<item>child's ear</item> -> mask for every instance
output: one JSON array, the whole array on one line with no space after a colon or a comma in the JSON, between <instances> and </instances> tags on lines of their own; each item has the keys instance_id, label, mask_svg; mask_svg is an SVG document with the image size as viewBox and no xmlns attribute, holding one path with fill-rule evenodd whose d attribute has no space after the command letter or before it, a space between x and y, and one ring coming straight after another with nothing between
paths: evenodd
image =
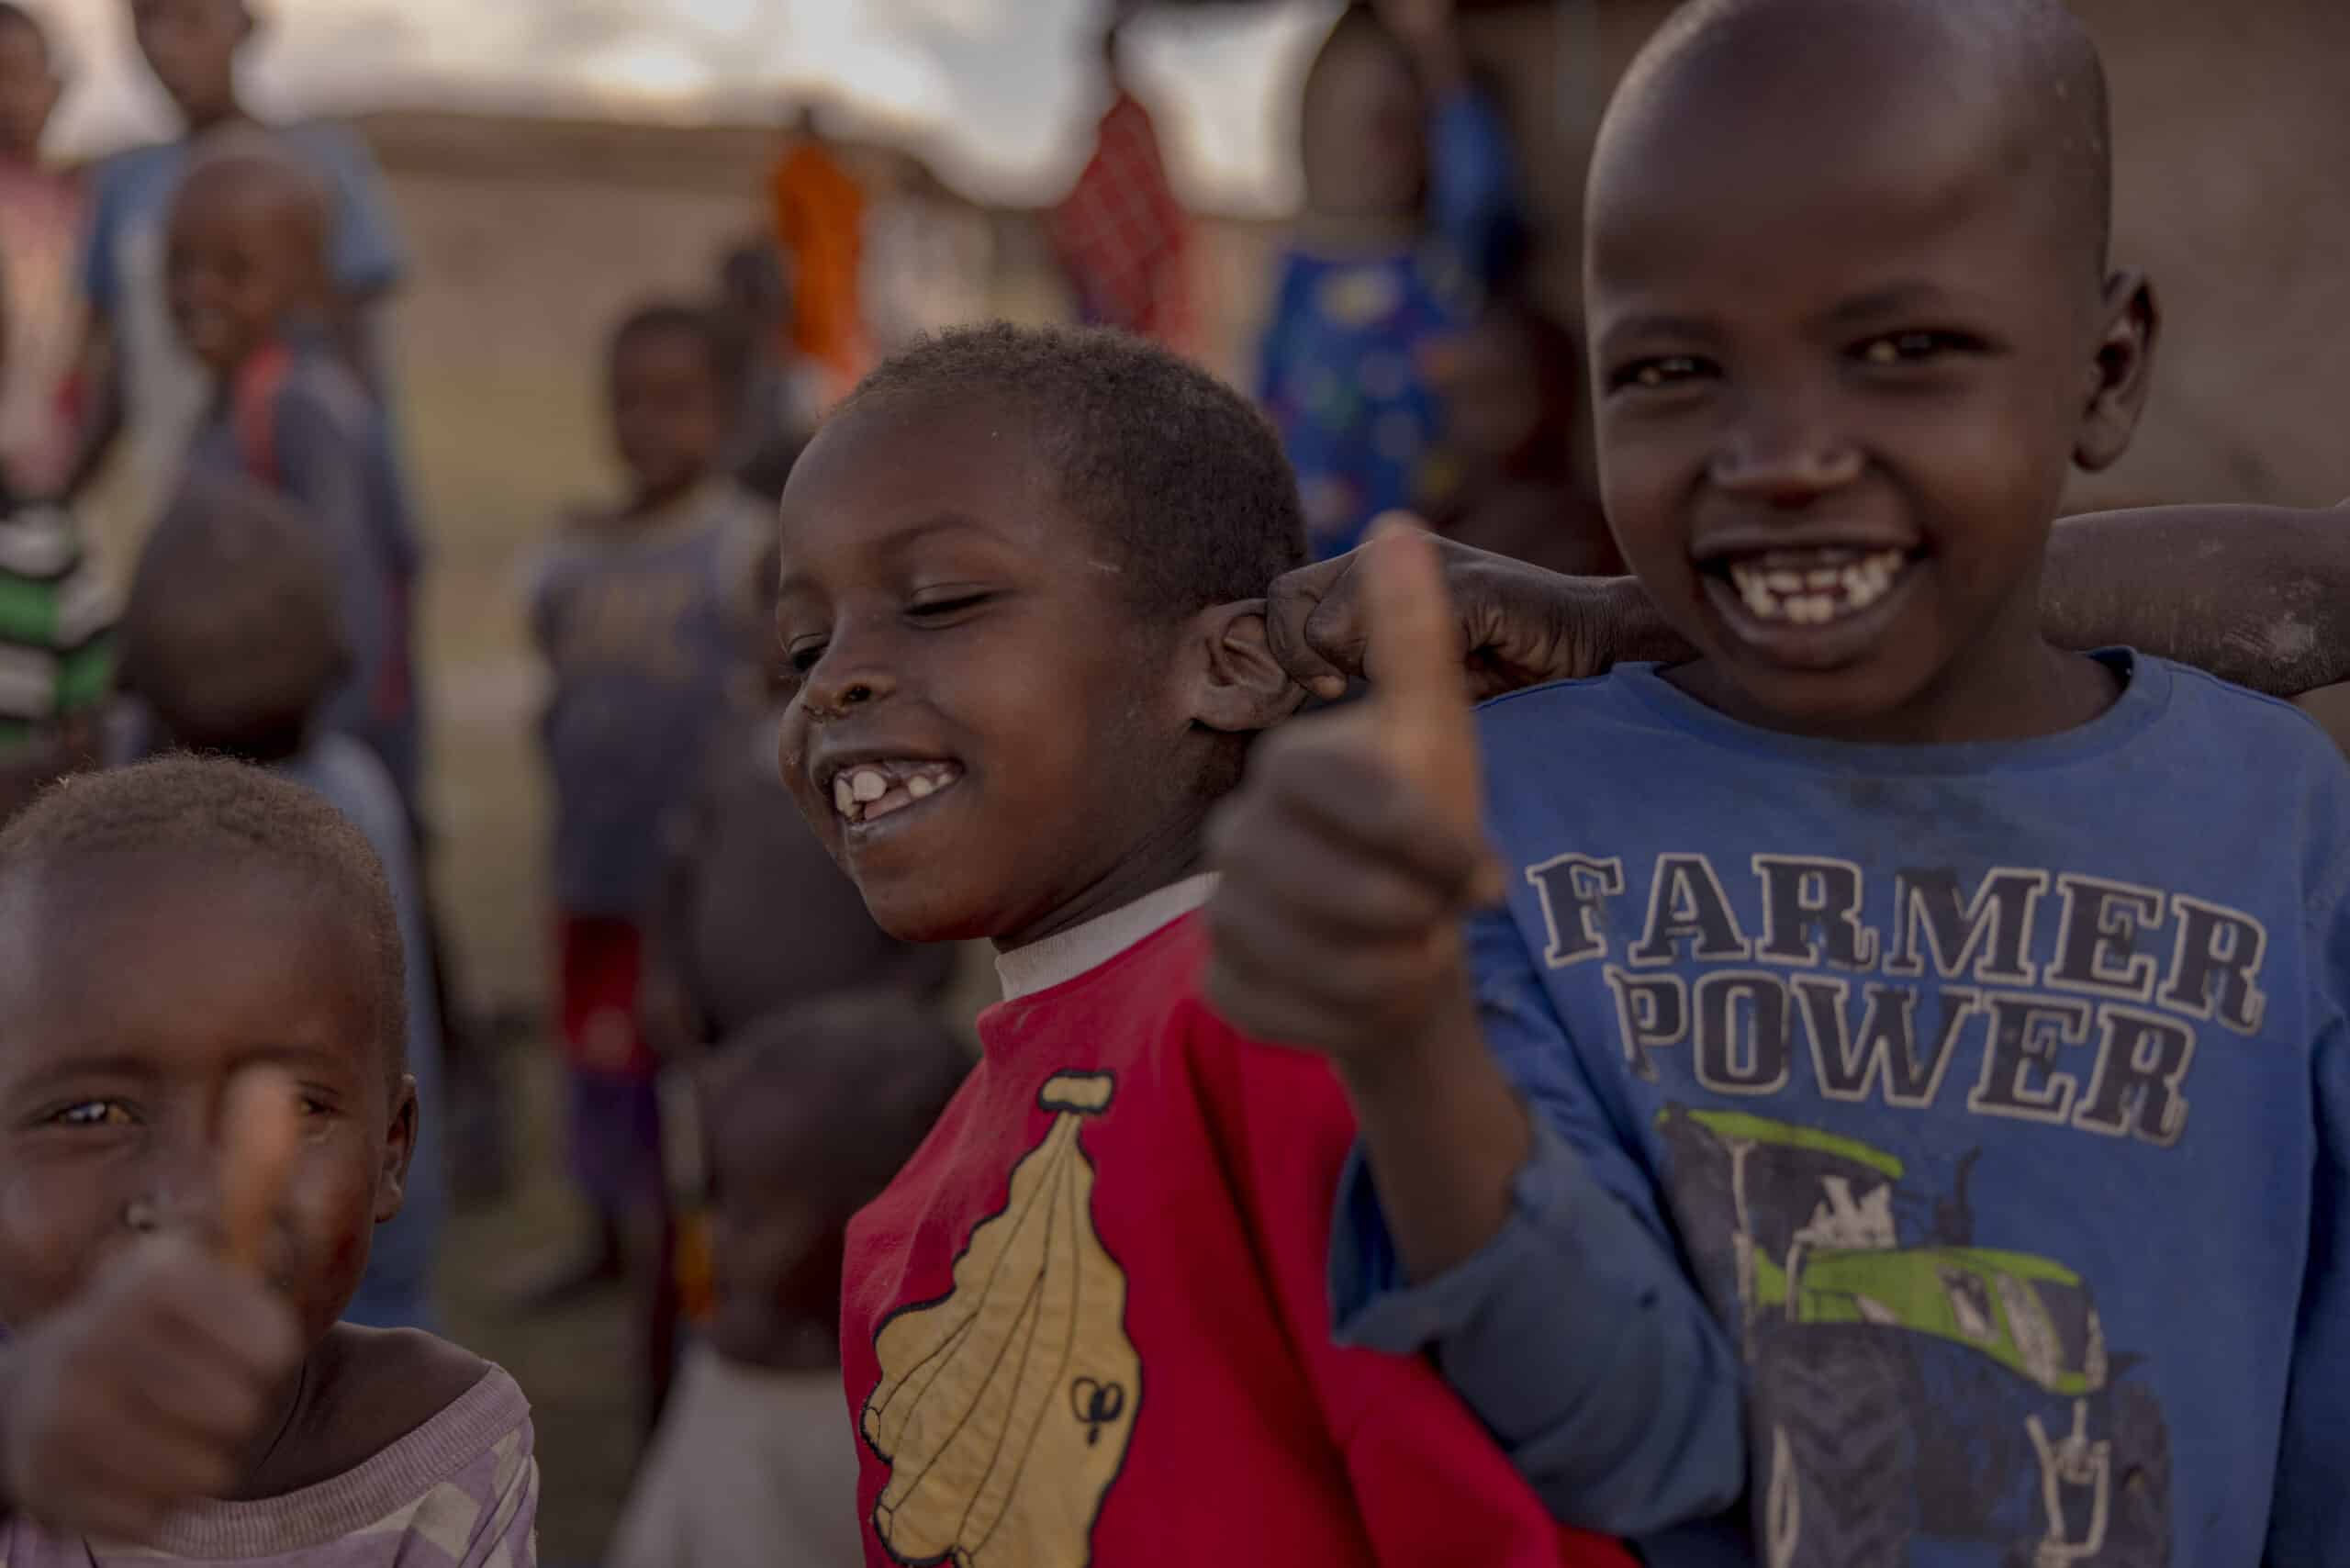
<instances>
[{"instance_id":1,"label":"child's ear","mask_svg":"<svg viewBox=\"0 0 2350 1568\"><path fill-rule=\"evenodd\" d=\"M1193 622L1193 644L1203 655L1195 660L1191 705L1192 720L1207 729L1244 734L1270 728L1301 706L1307 693L1289 678L1269 650L1266 625L1266 601L1260 599L1221 604L1201 612Z\"/></svg>"},{"instance_id":2,"label":"child's ear","mask_svg":"<svg viewBox=\"0 0 2350 1568\"><path fill-rule=\"evenodd\" d=\"M380 1226L397 1217L404 1205L406 1179L416 1149L420 1110L417 1082L412 1075L402 1076L384 1146L376 1187L373 1218Z\"/></svg>"},{"instance_id":3,"label":"child's ear","mask_svg":"<svg viewBox=\"0 0 2350 1568\"><path fill-rule=\"evenodd\" d=\"M2108 468L2126 452L2150 390L2152 364L2160 331L2160 312L2151 283L2143 272L2126 268L2109 278L2104 296L2104 327L2098 344L2089 396L2076 444L2075 459L2083 469L2093 472Z\"/></svg>"}]
</instances>

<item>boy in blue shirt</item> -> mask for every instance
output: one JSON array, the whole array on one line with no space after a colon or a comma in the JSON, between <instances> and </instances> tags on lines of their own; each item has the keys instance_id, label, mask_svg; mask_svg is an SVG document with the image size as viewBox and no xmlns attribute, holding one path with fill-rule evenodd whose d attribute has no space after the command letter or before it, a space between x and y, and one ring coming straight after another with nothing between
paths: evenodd
<instances>
[{"instance_id":1,"label":"boy in blue shirt","mask_svg":"<svg viewBox=\"0 0 2350 1568\"><path fill-rule=\"evenodd\" d=\"M2118 459L2143 402L2156 318L2143 279L2106 266L2109 158L2103 74L2079 26L2043 0L1725 0L1683 12L1632 71L1602 134L1591 179L1587 280L1606 509L1642 588L1695 658L1526 692L1460 720L1447 610L1427 577L1417 639L1370 652L1379 702L1272 737L1220 829L1214 994L1240 1025L1334 1056L1362 1120L1362 1159L1342 1191L1331 1275L1340 1338L1390 1350L1427 1347L1562 1518L1637 1537L1653 1564L2298 1563L2350 1560L2350 1434L2338 1411L2350 1361L2350 773L2304 717L2156 658L2063 654L2041 630L2040 577L2066 468ZM1472 756L1491 770L1480 843Z\"/></svg>"},{"instance_id":2,"label":"boy in blue shirt","mask_svg":"<svg viewBox=\"0 0 2350 1568\"><path fill-rule=\"evenodd\" d=\"M216 378L212 406L196 431L186 459L193 475L242 477L289 496L319 532L331 565L351 666L320 714L321 725L365 743L388 770L411 817L417 816L423 759L414 674L412 610L421 554L383 410L332 344L326 323L332 308L328 252L330 201L308 168L277 141L256 134L218 140L188 171L173 201L166 250L170 306L183 342Z\"/></svg>"},{"instance_id":3,"label":"boy in blue shirt","mask_svg":"<svg viewBox=\"0 0 2350 1568\"><path fill-rule=\"evenodd\" d=\"M182 138L125 151L101 163L92 176L81 279L95 318L93 363L100 367L95 419L68 490L91 478L125 429L134 437L150 487L160 487L207 404L207 375L177 337L166 301L166 230L184 174L220 136L260 129L238 86L238 66L263 28L246 0L123 0L142 59L186 127ZM323 319L339 350L366 381L379 383L378 308L400 282L407 261L380 171L364 141L343 127L308 121L272 129L269 135L315 172L329 194L327 260L330 286Z\"/></svg>"}]
</instances>

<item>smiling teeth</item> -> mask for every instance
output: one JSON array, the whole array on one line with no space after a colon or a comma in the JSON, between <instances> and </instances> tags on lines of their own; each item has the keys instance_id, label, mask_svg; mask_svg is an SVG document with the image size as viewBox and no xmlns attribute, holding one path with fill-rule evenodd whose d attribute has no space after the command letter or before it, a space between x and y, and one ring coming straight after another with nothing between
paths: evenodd
<instances>
[{"instance_id":1,"label":"smiling teeth","mask_svg":"<svg viewBox=\"0 0 2350 1568\"><path fill-rule=\"evenodd\" d=\"M962 770L954 763L904 760L856 765L845 768L834 777L831 791L837 813L849 823L868 823L932 798L959 781Z\"/></svg>"},{"instance_id":2,"label":"smiling teeth","mask_svg":"<svg viewBox=\"0 0 2350 1568\"><path fill-rule=\"evenodd\" d=\"M1909 563L1902 550L1886 550L1863 555L1842 548L1801 552L1801 561L1786 560L1793 552L1773 552L1755 559L1730 563L1729 578L1749 611L1758 620L1805 625L1821 625L1863 611L1884 598Z\"/></svg>"}]
</instances>

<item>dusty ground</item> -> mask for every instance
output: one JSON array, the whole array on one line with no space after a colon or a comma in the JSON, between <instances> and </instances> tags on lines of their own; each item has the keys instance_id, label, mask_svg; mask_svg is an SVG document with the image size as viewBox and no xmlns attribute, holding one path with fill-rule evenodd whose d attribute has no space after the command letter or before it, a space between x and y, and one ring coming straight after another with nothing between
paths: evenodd
<instances>
[{"instance_id":1,"label":"dusty ground","mask_svg":"<svg viewBox=\"0 0 2350 1568\"><path fill-rule=\"evenodd\" d=\"M520 1263L572 1233L578 1218L556 1176L562 1167L550 1120L558 1097L550 1061L542 1051L509 1055L509 1080L520 1112L516 1188L505 1202L453 1221L445 1244L442 1292L448 1332L458 1341L506 1367L526 1389L533 1406L543 1489L540 1525L541 1556L549 1568L585 1568L599 1562L623 1500L636 1456L632 1390L616 1370L631 1365L619 1296L611 1292L560 1312L525 1318L502 1301Z\"/></svg>"}]
</instances>

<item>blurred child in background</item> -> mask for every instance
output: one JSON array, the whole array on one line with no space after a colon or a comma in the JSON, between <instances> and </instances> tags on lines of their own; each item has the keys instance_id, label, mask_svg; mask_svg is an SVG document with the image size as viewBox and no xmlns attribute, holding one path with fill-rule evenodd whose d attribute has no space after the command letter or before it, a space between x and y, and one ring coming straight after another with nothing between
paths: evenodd
<instances>
[{"instance_id":1,"label":"blurred child in background","mask_svg":"<svg viewBox=\"0 0 2350 1568\"><path fill-rule=\"evenodd\" d=\"M121 153L99 166L94 176L82 278L95 314L91 427L71 484L92 476L122 431L132 435L141 499L162 498L210 398L209 378L177 334L167 302L165 232L177 187L190 162L225 131L255 129L237 81L239 62L262 28L246 0L121 0L145 62L181 116L186 133L177 140ZM406 263L380 173L365 144L344 127L304 122L272 129L269 136L316 176L326 195L324 285L320 305L324 331L362 378L380 387L382 365L376 337L378 307L399 282Z\"/></svg>"},{"instance_id":2,"label":"blurred child in background","mask_svg":"<svg viewBox=\"0 0 2350 1568\"><path fill-rule=\"evenodd\" d=\"M1583 370L1580 346L1571 331L1531 304L1514 298L1497 303L1466 331L1430 349L1427 367L1442 402L1444 438L1458 466L1458 487L1429 520L1437 532L1453 540L1572 576L1617 576L1625 569L1594 492L1578 470L1576 415Z\"/></svg>"},{"instance_id":3,"label":"blurred child in background","mask_svg":"<svg viewBox=\"0 0 2350 1568\"><path fill-rule=\"evenodd\" d=\"M788 337L791 297L781 260L771 242L754 241L731 248L720 261L714 312L736 364L741 388L722 464L747 488L770 504L779 498L794 461L806 441L812 416L803 408L793 369L797 359Z\"/></svg>"},{"instance_id":4,"label":"blurred child in background","mask_svg":"<svg viewBox=\"0 0 2350 1568\"><path fill-rule=\"evenodd\" d=\"M308 168L273 140L254 136L219 140L191 166L172 206L168 257L171 308L182 339L216 378L215 399L189 450L190 473L245 477L286 494L320 535L331 564L349 665L319 716L322 726L364 742L387 768L408 814L416 816L422 759L414 681L410 610L420 555L383 412L333 347L327 333L329 209L325 192Z\"/></svg>"},{"instance_id":5,"label":"blurred child in background","mask_svg":"<svg viewBox=\"0 0 2350 1568\"><path fill-rule=\"evenodd\" d=\"M41 151L46 128L62 93L62 79L49 42L37 18L23 6L0 0L0 305L6 308L5 338L0 343L0 463L8 488L17 496L43 498L53 495L68 477L77 439L70 386L84 329L84 307L74 266L83 217L83 194L75 179L45 164Z\"/></svg>"},{"instance_id":6,"label":"blurred child in background","mask_svg":"<svg viewBox=\"0 0 2350 1568\"><path fill-rule=\"evenodd\" d=\"M722 719L744 635L753 566L765 543L768 511L722 467L737 393L725 336L710 313L683 305L654 304L633 312L617 329L609 355L609 393L615 444L630 482L627 499L607 511L570 521L539 565L531 596L531 628L554 678L543 733L554 798L554 873L561 1041L572 1082L572 1145L576 1177L596 1213L596 1246L584 1266L548 1287L555 1296L620 1271L625 1222L658 1223L664 1205L655 1055L640 1025L646 958L645 928L661 889L664 825L692 785L695 766Z\"/></svg>"},{"instance_id":7,"label":"blurred child in background","mask_svg":"<svg viewBox=\"0 0 2350 1568\"><path fill-rule=\"evenodd\" d=\"M1342 15L1304 84L1300 129L1309 208L1282 256L1259 357L1259 397L1275 420L1301 484L1313 554L1325 558L1353 548L1372 519L1390 509L1433 509L1448 497L1452 476L1441 450L1442 413L1422 360L1428 348L1472 321L1486 288L1511 266L1519 241L1512 149L1497 107L1472 81L1454 31L1450 0L1393 0L1377 9L1359 6Z\"/></svg>"},{"instance_id":8,"label":"blurred child in background","mask_svg":"<svg viewBox=\"0 0 2350 1568\"><path fill-rule=\"evenodd\" d=\"M648 969L642 1013L652 1047L663 1058L664 1103L674 1113L698 1059L714 1044L735 1037L758 1020L842 991L864 991L935 1006L955 975L955 948L901 943L876 925L855 890L798 813L778 769L778 745L789 690L773 648L774 553L770 548L755 564L742 659L727 684L728 701L699 772L666 827L666 873L646 939ZM680 1325L706 1317L710 1301L711 1218L693 1167L672 1153L670 1194L677 1212L676 1267L662 1276L646 1315L645 1370L655 1409L668 1394Z\"/></svg>"},{"instance_id":9,"label":"blurred child in background","mask_svg":"<svg viewBox=\"0 0 2350 1568\"><path fill-rule=\"evenodd\" d=\"M72 265L83 207L77 184L42 163L41 140L61 92L60 76L45 33L30 11L0 0L0 822L59 774L96 760L97 722L112 675L113 598L73 516L50 499L67 476L73 442L68 382L80 336L81 304Z\"/></svg>"},{"instance_id":10,"label":"blurred child in background","mask_svg":"<svg viewBox=\"0 0 2350 1568\"><path fill-rule=\"evenodd\" d=\"M867 214L859 297L868 342L876 354L891 353L928 333L979 319L989 315L988 286L992 240L986 218L949 195L922 157L900 151L885 162Z\"/></svg>"},{"instance_id":11,"label":"blurred child in background","mask_svg":"<svg viewBox=\"0 0 2350 1568\"><path fill-rule=\"evenodd\" d=\"M919 1147L971 1064L963 1045L928 1012L902 995L844 995L762 1019L731 1036L700 1074L701 1117L715 1215L716 1303L708 1339L688 1352L679 1385L622 1518L609 1568L763 1568L773 1563L848 1568L862 1562L856 1517L856 1452L840 1429L839 1306L846 1226Z\"/></svg>"},{"instance_id":12,"label":"blurred child in background","mask_svg":"<svg viewBox=\"0 0 2350 1568\"><path fill-rule=\"evenodd\" d=\"M415 850L402 801L379 759L362 744L319 722L350 661L339 624L332 574L318 530L278 494L248 480L195 476L174 498L140 554L125 610L122 637L123 685L148 706L167 745L263 765L317 791L363 832L384 868L404 951L408 1070L415 1081L421 1117L401 1214L377 1230L365 1279L345 1312L348 1320L379 1327L433 1327L433 1263L445 1206L445 1182L440 1162L443 1062Z\"/></svg>"},{"instance_id":13,"label":"blurred child in background","mask_svg":"<svg viewBox=\"0 0 2350 1568\"><path fill-rule=\"evenodd\" d=\"M372 1330L340 1321L369 1262L371 1232L399 1211L419 1119L404 1055L402 946L393 898L365 837L312 790L234 761L174 758L73 779L48 793L0 836L0 1012L10 1023L0 1047L0 1557L16 1568L84 1568L137 1561L530 1568L539 1484L527 1400L507 1374L459 1348L420 1332Z\"/></svg>"},{"instance_id":14,"label":"blurred child in background","mask_svg":"<svg viewBox=\"0 0 2350 1568\"><path fill-rule=\"evenodd\" d=\"M838 991L887 992L934 1003L948 983L954 966L952 948L900 942L873 923L855 888L799 815L778 768L778 742L792 688L772 644L776 556L769 548L753 565L748 602L755 606L711 743L666 833L666 866L652 942L670 1010L663 1047L686 1056L736 1035L759 1019Z\"/></svg>"}]
</instances>

